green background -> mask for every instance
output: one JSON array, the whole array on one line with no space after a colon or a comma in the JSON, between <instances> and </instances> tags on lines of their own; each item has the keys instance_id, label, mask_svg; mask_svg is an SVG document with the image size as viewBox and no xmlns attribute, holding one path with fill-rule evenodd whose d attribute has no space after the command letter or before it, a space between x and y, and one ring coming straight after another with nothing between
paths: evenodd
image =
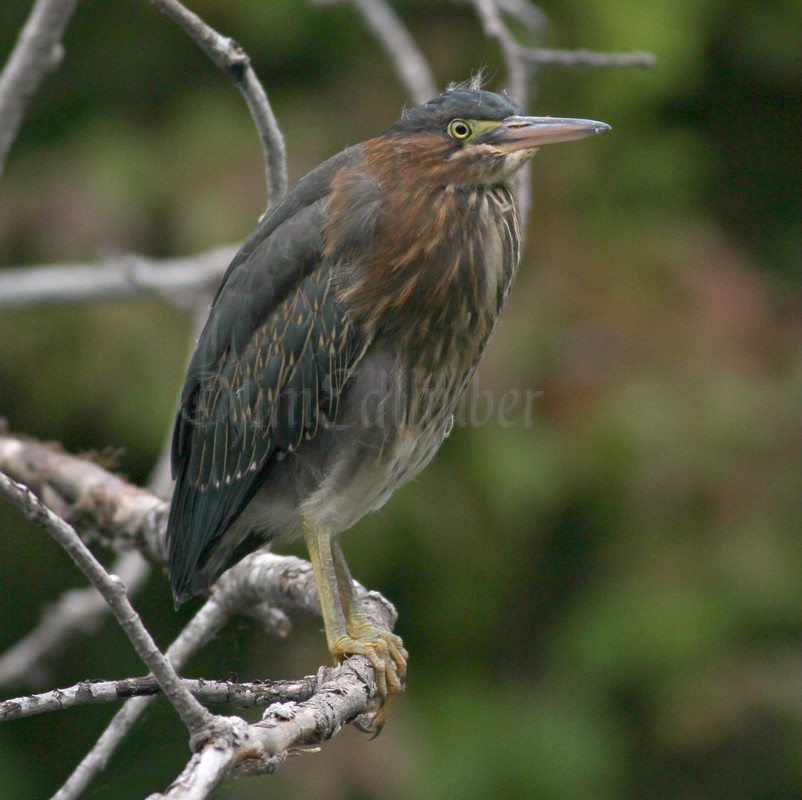
<instances>
[{"instance_id":1,"label":"green background","mask_svg":"<svg viewBox=\"0 0 802 800\"><path fill-rule=\"evenodd\" d=\"M290 759L276 776L227 782L219 798L642 800L770 800L799 797L802 705L800 491L800 5L791 1L545 2L551 46L656 53L655 71L543 68L530 113L603 119L614 131L596 140L546 148L534 162L532 209L519 279L471 390L493 413L456 428L429 469L343 539L353 573L395 601L411 658L408 689L376 742L348 728L318 753ZM0 265L54 263L132 251L167 257L244 239L266 201L259 145L241 96L190 41L146 2L86 0L67 33L65 63L37 95L0 183ZM70 451L121 447L120 471L144 483L168 432L189 346L190 321L174 306L154 298L0 312L0 412L12 430L62 442ZM409 102L380 49L349 6L320 10L292 0L202 0L191 7L249 51L286 135L292 181L344 146L378 134ZM0 787L8 799L45 797L56 789L103 729L114 708L93 706L8 724L0 730ZM0 650L5 650L35 625L44 606L83 580L49 538L4 503L0 508ZM318 620L300 618L287 641L268 639L247 620L232 624L184 670L189 675L251 679L308 675L328 659ZM187 757L187 737L166 703L158 702L85 796L126 800L165 788ZM503 64L466 5L431 2L395 3L444 85L487 65L491 89L503 85ZM82 678L140 675L143 667L110 621L93 637L78 637L8 696L71 684ZM154 574L135 602L162 645L172 640L195 606L174 614L164 575ZM5 0L0 11L0 59L7 55L31 3Z\"/></svg>"}]
</instances>

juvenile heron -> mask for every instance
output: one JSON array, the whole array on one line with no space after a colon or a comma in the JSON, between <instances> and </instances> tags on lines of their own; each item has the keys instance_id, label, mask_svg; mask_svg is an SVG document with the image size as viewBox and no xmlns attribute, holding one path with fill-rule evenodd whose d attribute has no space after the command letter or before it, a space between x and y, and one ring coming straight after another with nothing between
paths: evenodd
<instances>
[{"instance_id":1,"label":"juvenile heron","mask_svg":"<svg viewBox=\"0 0 802 800\"><path fill-rule=\"evenodd\" d=\"M408 657L400 638L370 622L359 600L339 542L339 534L387 501L393 490L418 474L436 453L452 422L452 412L466 387L502 309L519 257L519 223L513 179L541 145L578 139L609 129L607 124L587 120L527 117L509 97L477 89L455 88L406 113L382 135L344 150L309 173L266 215L232 261L217 292L186 377L172 441L172 464L176 483L168 524L170 576L176 603L208 588L228 568L275 537L303 535L314 568L329 650L340 661L352 654L365 655L375 667L379 693L386 699L401 690Z\"/></svg>"}]
</instances>

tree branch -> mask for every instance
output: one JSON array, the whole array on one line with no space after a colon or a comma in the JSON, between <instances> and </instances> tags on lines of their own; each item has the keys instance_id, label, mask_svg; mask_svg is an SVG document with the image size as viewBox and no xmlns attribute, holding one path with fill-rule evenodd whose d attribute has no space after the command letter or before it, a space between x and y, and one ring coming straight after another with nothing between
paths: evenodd
<instances>
[{"instance_id":1,"label":"tree branch","mask_svg":"<svg viewBox=\"0 0 802 800\"><path fill-rule=\"evenodd\" d=\"M157 679L171 703L193 736L200 735L208 724L210 715L191 695L181 683L172 666L159 650L127 598L124 584L118 576L109 574L95 558L72 527L47 507L31 490L0 472L0 492L18 506L29 519L44 528L60 545L84 574L103 596L140 657Z\"/></svg>"},{"instance_id":2,"label":"tree branch","mask_svg":"<svg viewBox=\"0 0 802 800\"><path fill-rule=\"evenodd\" d=\"M152 563L163 564L167 561L164 536L168 506L166 502L145 490L127 483L92 461L67 454L55 446L0 433L0 469L17 481L31 488L60 515L82 530L98 536L110 547L117 550L136 550Z\"/></svg>"},{"instance_id":3,"label":"tree branch","mask_svg":"<svg viewBox=\"0 0 802 800\"><path fill-rule=\"evenodd\" d=\"M238 749L247 736L248 726L243 720L236 720L236 727L232 724L228 729L220 731L213 742L209 742L192 756L188 764L164 794L159 793L148 796L147 800L201 800L208 797L231 770Z\"/></svg>"},{"instance_id":4,"label":"tree branch","mask_svg":"<svg viewBox=\"0 0 802 800\"><path fill-rule=\"evenodd\" d=\"M0 702L0 723L24 717L90 704L101 704L138 697L156 696L164 692L154 676L147 676L114 681L98 680L86 680L69 687L7 700ZM195 698L204 703L221 704L243 708L254 708L265 707L277 702L304 701L313 695L328 672L324 669L317 676L310 676L297 680L271 681L246 683L200 679L182 679L182 683Z\"/></svg>"},{"instance_id":5,"label":"tree branch","mask_svg":"<svg viewBox=\"0 0 802 800\"><path fill-rule=\"evenodd\" d=\"M176 780L165 793L151 795L147 800L183 800L206 797L228 773L254 775L274 772L289 755L301 748L320 743L333 737L345 726L363 714L375 692L375 672L364 657L351 657L340 667L332 669L315 694L306 701L280 703L270 706L259 723L246 725L236 717L233 721L241 724L228 730L226 736L221 736L208 743L196 753Z\"/></svg>"},{"instance_id":6,"label":"tree branch","mask_svg":"<svg viewBox=\"0 0 802 800\"><path fill-rule=\"evenodd\" d=\"M77 5L77 0L37 0L32 11L19 36L14 49L0 77L0 176L2 175L7 156L16 137L30 101L47 75L58 67L63 58L62 39Z\"/></svg>"},{"instance_id":7,"label":"tree branch","mask_svg":"<svg viewBox=\"0 0 802 800\"><path fill-rule=\"evenodd\" d=\"M519 56L520 47L502 20L500 12L494 0L472 0L473 4L482 26L484 32L487 37L496 41L500 48L507 73L507 87L512 96L522 104L526 106L528 77L526 64Z\"/></svg>"},{"instance_id":8,"label":"tree branch","mask_svg":"<svg viewBox=\"0 0 802 800\"><path fill-rule=\"evenodd\" d=\"M520 23L531 33L540 35L544 35L548 25L548 20L543 11L529 0L496 0L496 3L500 10L517 20Z\"/></svg>"},{"instance_id":9,"label":"tree branch","mask_svg":"<svg viewBox=\"0 0 802 800\"><path fill-rule=\"evenodd\" d=\"M52 800L77 800L94 776L105 768L119 745L155 697L138 697L127 701L115 715L95 744L84 757ZM226 597L218 593L205 603L168 649L165 654L176 669L180 669L193 654L210 640L226 623L236 608L234 604L226 602Z\"/></svg>"},{"instance_id":10,"label":"tree branch","mask_svg":"<svg viewBox=\"0 0 802 800\"><path fill-rule=\"evenodd\" d=\"M558 65L574 67L605 68L655 68L657 60L654 54L646 52L614 53L603 53L591 51L585 49L567 50L519 46L519 57L532 64L543 65Z\"/></svg>"},{"instance_id":11,"label":"tree branch","mask_svg":"<svg viewBox=\"0 0 802 800\"><path fill-rule=\"evenodd\" d=\"M613 67L652 67L657 62L653 55L646 53L613 54L597 53L585 50L568 51L525 46L518 41L504 22L502 11L506 12L522 22L532 35L540 40L545 29L545 19L541 11L527 0L470 0L476 12L486 37L497 41L507 73L507 87L512 95L526 110L530 102L530 88L533 82L534 70L540 66L558 64L566 66ZM521 226L522 247L525 243L528 213L531 200L531 169L528 163L518 174L517 189Z\"/></svg>"},{"instance_id":12,"label":"tree branch","mask_svg":"<svg viewBox=\"0 0 802 800\"><path fill-rule=\"evenodd\" d=\"M228 37L224 37L209 26L199 17L176 0L148 0L180 26L200 47L217 66L227 73L244 97L256 125L262 147L265 165L268 205L284 195L288 185L285 142L266 94L251 65L249 56L237 42Z\"/></svg>"},{"instance_id":13,"label":"tree branch","mask_svg":"<svg viewBox=\"0 0 802 800\"><path fill-rule=\"evenodd\" d=\"M27 307L35 304L95 301L154 294L190 307L198 304L199 297L205 297L214 290L236 251L234 246L224 246L187 257L164 259L153 259L137 254L127 254L99 262L74 263L7 268L0 271L0 308Z\"/></svg>"},{"instance_id":14,"label":"tree branch","mask_svg":"<svg viewBox=\"0 0 802 800\"><path fill-rule=\"evenodd\" d=\"M98 465L38 442L0 433L0 469L32 482L38 492L53 499L79 526L93 532L102 531L106 541L118 547L134 547L143 551L151 561L163 563L167 503L146 491L127 484ZM321 613L311 564L300 559L261 551L250 555L222 576L210 597L165 654L177 670L237 612L250 612L279 631L286 634L286 620L276 608ZM347 670L330 672L326 678L326 693L314 702L330 706L329 694L345 693L346 703L335 708L334 722L321 715L312 740L323 741L357 716L371 712L375 687L372 667L363 659L349 659ZM128 700L53 800L75 800L95 774L106 766L113 752L153 698L139 697ZM378 593L356 586L374 623L391 629L397 616L392 604ZM247 762L256 769L267 764L278 765L287 753L270 745L266 750L258 744L259 757ZM210 756L194 757L188 768L205 770ZM222 737L227 743L232 735L231 730ZM307 724L302 736L311 735ZM305 743L299 739L288 748Z\"/></svg>"},{"instance_id":15,"label":"tree branch","mask_svg":"<svg viewBox=\"0 0 802 800\"><path fill-rule=\"evenodd\" d=\"M169 504L148 491L129 484L95 463L66 453L54 447L7 433L0 433L0 470L30 487L78 528L100 538L108 547L125 550L136 549L151 562L162 565L166 562L165 536ZM251 554L225 573L218 582L210 601L226 605L230 613L263 604L288 610L302 610L319 615L319 604L313 572L309 562L292 556L282 556L262 550ZM376 624L392 629L397 616L392 604L377 592L369 592L357 584L367 610Z\"/></svg>"},{"instance_id":16,"label":"tree branch","mask_svg":"<svg viewBox=\"0 0 802 800\"><path fill-rule=\"evenodd\" d=\"M513 97L522 105L525 114L529 104L529 96L531 68L520 56L520 46L505 25L500 12L494 0L472 0L475 9L485 34L498 43L507 73L507 87ZM531 200L531 165L527 163L517 176L517 189L521 234L521 248L525 243L529 208Z\"/></svg>"}]
</instances>

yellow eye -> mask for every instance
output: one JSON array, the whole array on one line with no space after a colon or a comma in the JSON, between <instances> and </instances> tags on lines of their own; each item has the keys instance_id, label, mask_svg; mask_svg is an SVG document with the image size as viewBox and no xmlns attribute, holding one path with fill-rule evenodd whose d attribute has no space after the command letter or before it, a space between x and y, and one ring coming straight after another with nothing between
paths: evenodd
<instances>
[{"instance_id":1,"label":"yellow eye","mask_svg":"<svg viewBox=\"0 0 802 800\"><path fill-rule=\"evenodd\" d=\"M469 138L473 132L469 123L461 119L455 119L450 122L447 131L452 138L463 141Z\"/></svg>"}]
</instances>

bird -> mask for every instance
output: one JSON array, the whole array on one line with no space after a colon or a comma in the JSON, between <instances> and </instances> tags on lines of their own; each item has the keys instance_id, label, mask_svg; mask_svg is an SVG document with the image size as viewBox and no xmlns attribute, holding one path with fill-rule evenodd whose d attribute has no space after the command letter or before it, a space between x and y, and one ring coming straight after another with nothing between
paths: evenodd
<instances>
[{"instance_id":1,"label":"bird","mask_svg":"<svg viewBox=\"0 0 802 800\"><path fill-rule=\"evenodd\" d=\"M168 520L168 568L176 606L210 588L222 574L248 554L279 537L303 537L313 566L328 648L338 663L353 655L365 656L375 669L379 706L372 728L380 731L392 697L403 689L409 656L399 636L372 623L359 597L341 547L340 534L386 502L395 489L414 478L434 456L453 425L453 414L501 313L519 261L521 232L515 186L516 175L542 145L589 137L610 129L605 123L580 119L527 116L509 95L463 84L407 111L380 136L346 148L311 171L264 216L233 259L223 277L188 368L173 432L170 453L175 484Z\"/></svg>"}]
</instances>

